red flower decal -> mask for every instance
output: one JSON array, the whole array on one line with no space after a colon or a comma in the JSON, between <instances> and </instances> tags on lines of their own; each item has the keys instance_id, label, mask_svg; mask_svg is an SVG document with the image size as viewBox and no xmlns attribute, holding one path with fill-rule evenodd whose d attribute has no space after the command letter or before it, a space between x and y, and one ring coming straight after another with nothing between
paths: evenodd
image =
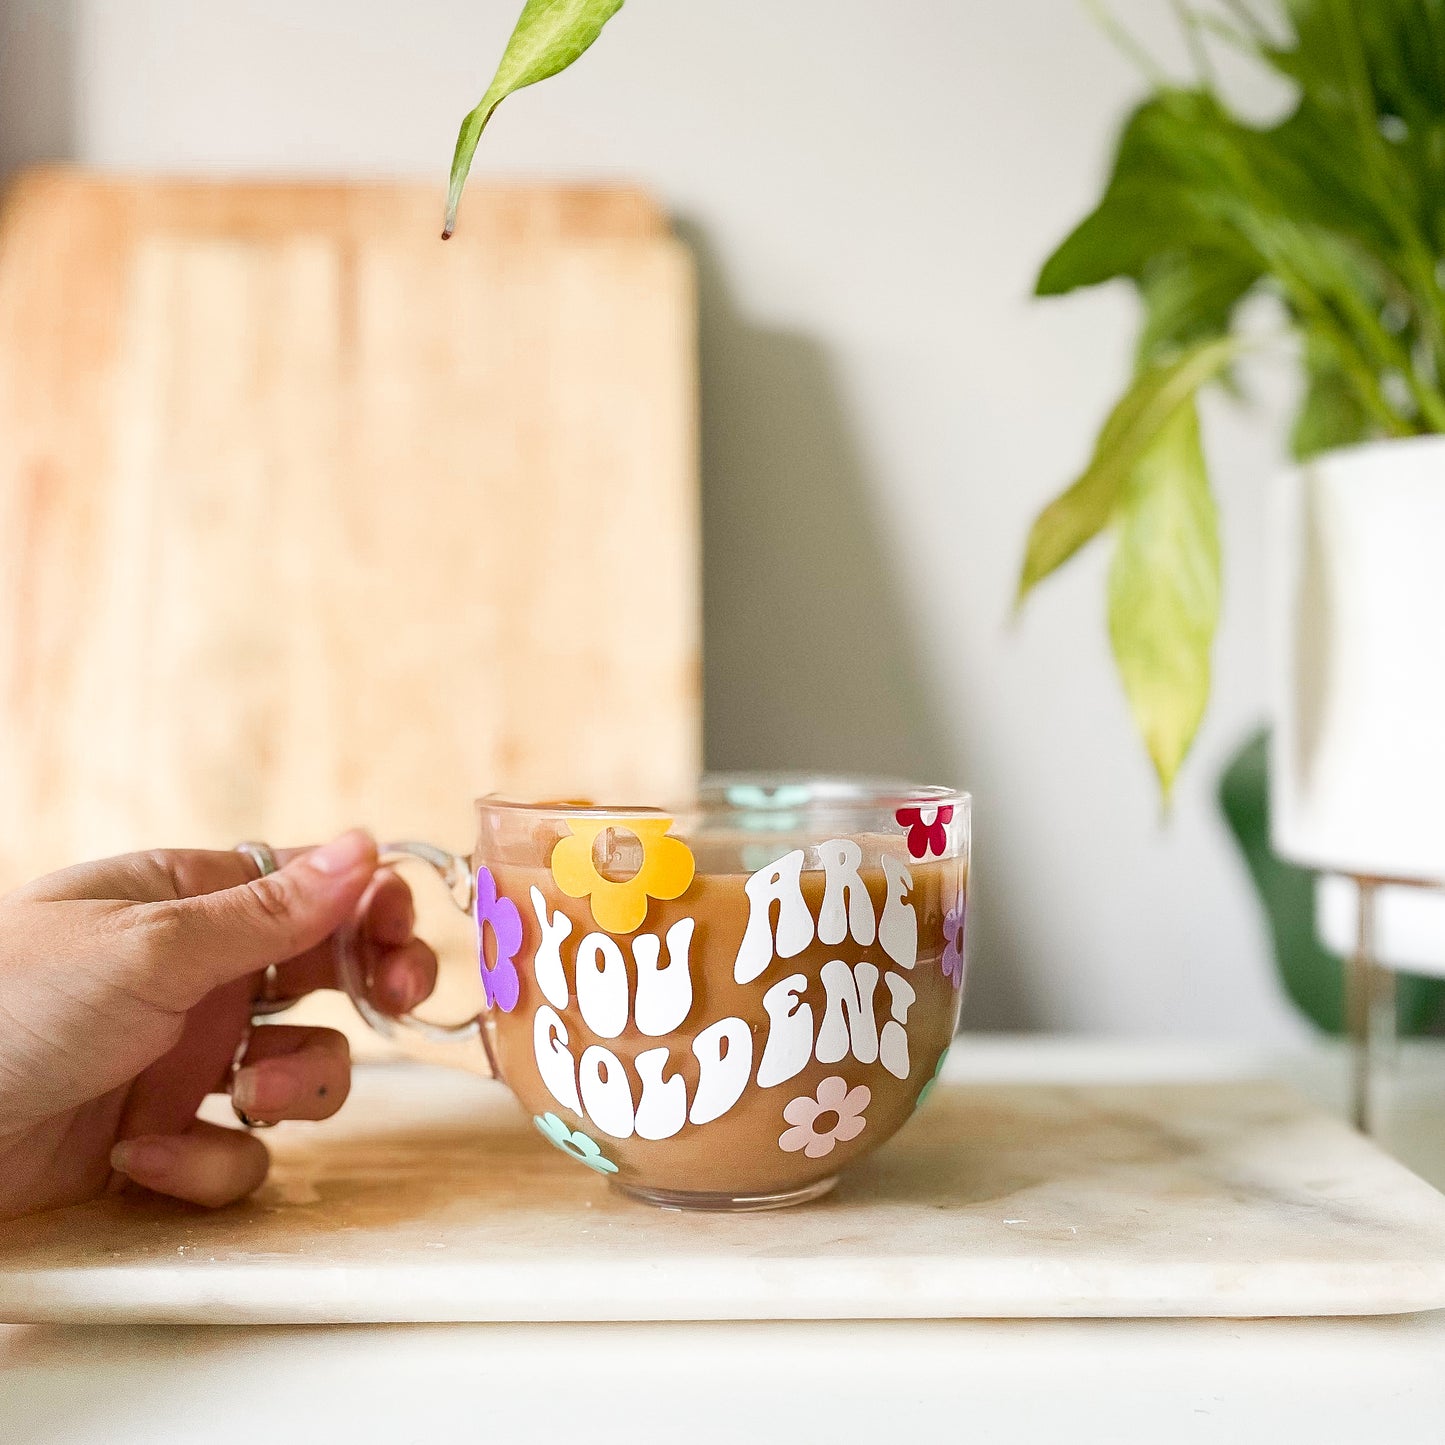
<instances>
[{"instance_id":1,"label":"red flower decal","mask_svg":"<svg viewBox=\"0 0 1445 1445\"><path fill-rule=\"evenodd\" d=\"M954 809L951 805L938 807L918 807L899 809L895 815L897 823L908 831L908 847L911 856L918 860L931 855L942 857L947 847L946 825L952 820Z\"/></svg>"}]
</instances>

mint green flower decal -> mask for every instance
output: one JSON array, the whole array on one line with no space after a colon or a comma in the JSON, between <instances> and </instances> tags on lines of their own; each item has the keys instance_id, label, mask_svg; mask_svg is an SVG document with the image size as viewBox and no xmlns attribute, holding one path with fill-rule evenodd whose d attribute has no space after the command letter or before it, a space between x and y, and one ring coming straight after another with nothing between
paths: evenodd
<instances>
[{"instance_id":1,"label":"mint green flower decal","mask_svg":"<svg viewBox=\"0 0 1445 1445\"><path fill-rule=\"evenodd\" d=\"M949 1051L946 1047L940 1056L932 1077L928 1080L920 1091L915 1102L915 1110L923 1105L929 1096L933 1092L948 1056Z\"/></svg>"},{"instance_id":2,"label":"mint green flower decal","mask_svg":"<svg viewBox=\"0 0 1445 1445\"><path fill-rule=\"evenodd\" d=\"M810 800L812 790L806 785L780 785L773 790L750 784L735 784L727 789L727 800L732 806L763 810L786 810L802 806Z\"/></svg>"},{"instance_id":3,"label":"mint green flower decal","mask_svg":"<svg viewBox=\"0 0 1445 1445\"><path fill-rule=\"evenodd\" d=\"M744 811L737 821L740 827L751 830L785 831L797 827L802 819L797 811L811 801L812 793L807 785L786 784L770 789L750 784L735 784L728 787L725 798L732 807Z\"/></svg>"},{"instance_id":4,"label":"mint green flower decal","mask_svg":"<svg viewBox=\"0 0 1445 1445\"><path fill-rule=\"evenodd\" d=\"M604 1174L618 1173L618 1166L604 1156L598 1144L582 1132L569 1129L568 1125L557 1115L551 1112L534 1118L534 1123L540 1133L558 1149L595 1171Z\"/></svg>"}]
</instances>

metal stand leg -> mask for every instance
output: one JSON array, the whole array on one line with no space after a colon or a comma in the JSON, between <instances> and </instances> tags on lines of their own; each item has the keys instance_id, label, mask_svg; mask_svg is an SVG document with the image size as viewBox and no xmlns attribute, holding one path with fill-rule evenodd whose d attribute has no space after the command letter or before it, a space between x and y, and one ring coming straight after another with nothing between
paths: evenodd
<instances>
[{"instance_id":1,"label":"metal stand leg","mask_svg":"<svg viewBox=\"0 0 1445 1445\"><path fill-rule=\"evenodd\" d=\"M1346 1000L1347 1022L1352 1054L1352 1120L1361 1132L1371 1133L1376 1125L1373 1070L1375 1041L1383 1022L1380 1016L1387 1006L1390 1012L1390 1035L1394 1033L1394 975L1376 965L1374 956L1376 884L1372 879L1356 878L1358 893L1357 946L1348 963L1346 978Z\"/></svg>"},{"instance_id":2,"label":"metal stand leg","mask_svg":"<svg viewBox=\"0 0 1445 1445\"><path fill-rule=\"evenodd\" d=\"M1381 962L1371 951L1371 1060L1376 1072L1376 1079L1393 1080L1399 1060L1399 1043L1397 997L1397 973L1393 968ZM1378 1132L1382 1122L1377 1101L1374 1131Z\"/></svg>"}]
</instances>

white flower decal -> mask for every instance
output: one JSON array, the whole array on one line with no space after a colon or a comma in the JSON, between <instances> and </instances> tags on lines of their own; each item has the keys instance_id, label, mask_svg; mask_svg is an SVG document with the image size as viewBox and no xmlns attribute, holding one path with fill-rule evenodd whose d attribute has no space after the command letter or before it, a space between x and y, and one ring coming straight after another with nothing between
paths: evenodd
<instances>
[{"instance_id":1,"label":"white flower decal","mask_svg":"<svg viewBox=\"0 0 1445 1445\"><path fill-rule=\"evenodd\" d=\"M534 1118L534 1124L543 1136L561 1151L597 1172L607 1174L618 1173L618 1166L603 1156L599 1145L584 1133L571 1130L563 1120L553 1112Z\"/></svg>"},{"instance_id":2,"label":"white flower decal","mask_svg":"<svg viewBox=\"0 0 1445 1445\"><path fill-rule=\"evenodd\" d=\"M866 1123L864 1113L871 1100L871 1092L866 1085L857 1085L850 1091L842 1076L830 1076L820 1083L815 1097L801 1096L790 1101L783 1110L783 1118L793 1126L780 1136L779 1145L786 1152L804 1151L806 1158L819 1159L830 1153L837 1143L850 1141L861 1133Z\"/></svg>"}]
</instances>

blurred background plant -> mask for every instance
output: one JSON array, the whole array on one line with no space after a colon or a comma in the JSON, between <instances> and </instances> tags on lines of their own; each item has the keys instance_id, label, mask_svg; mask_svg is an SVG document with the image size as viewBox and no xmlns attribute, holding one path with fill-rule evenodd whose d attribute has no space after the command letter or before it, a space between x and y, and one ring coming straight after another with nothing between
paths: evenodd
<instances>
[{"instance_id":1,"label":"blurred background plant","mask_svg":"<svg viewBox=\"0 0 1445 1445\"><path fill-rule=\"evenodd\" d=\"M1167 798L1206 708L1221 589L1221 560L1216 508L1201 442L1197 397L1204 387L1236 388L1233 364L1245 346L1269 342L1239 324L1245 299L1262 294L1276 301L1305 383L1290 441L1296 458L1370 439L1445 431L1445 304L1441 260L1445 239L1445 0L1225 0L1211 8L1174 0L1195 70L1188 84L1174 83L1102 8L1100 18L1149 77L1151 91L1123 126L1103 199L1047 260L1036 282L1037 295L1054 296L1121 278L1134 284L1143 307L1134 376L1100 433L1091 461L1073 484L1045 507L1032 526L1019 585L1019 600L1095 538L1108 532L1114 549L1108 577L1108 632L1127 700ZM1261 124L1239 113L1218 84L1215 57L1221 47L1277 74L1293 91L1284 117Z\"/></svg>"}]
</instances>

